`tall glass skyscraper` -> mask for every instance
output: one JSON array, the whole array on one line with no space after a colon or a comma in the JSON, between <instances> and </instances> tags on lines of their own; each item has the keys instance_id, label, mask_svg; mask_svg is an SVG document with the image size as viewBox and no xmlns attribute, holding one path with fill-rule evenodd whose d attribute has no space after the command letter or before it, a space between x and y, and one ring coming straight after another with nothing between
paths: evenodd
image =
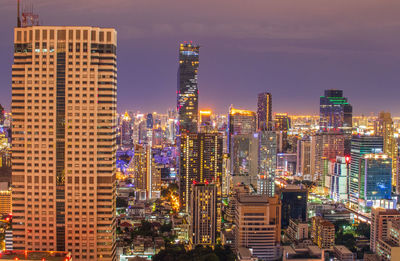
<instances>
[{"instance_id":1,"label":"tall glass skyscraper","mask_svg":"<svg viewBox=\"0 0 400 261\"><path fill-rule=\"evenodd\" d=\"M258 94L257 111L257 118L258 130L270 130L272 126L272 98L271 93L265 92L263 93Z\"/></svg>"},{"instance_id":2,"label":"tall glass skyscraper","mask_svg":"<svg viewBox=\"0 0 400 261\"><path fill-rule=\"evenodd\" d=\"M382 153L383 149L383 138L379 136L354 136L351 141L351 163L350 167L349 188L349 198L351 207L358 208L358 202L360 197L359 190L360 162L364 155L374 153Z\"/></svg>"},{"instance_id":3,"label":"tall glass skyscraper","mask_svg":"<svg viewBox=\"0 0 400 261\"><path fill-rule=\"evenodd\" d=\"M177 108L179 119L179 133L196 133L198 128L198 76L197 78L199 63L199 46L188 43L180 44L179 53L178 83L177 90Z\"/></svg>"},{"instance_id":4,"label":"tall glass skyscraper","mask_svg":"<svg viewBox=\"0 0 400 261\"><path fill-rule=\"evenodd\" d=\"M347 98L343 97L343 90L325 90L324 96L320 96L320 131L340 131L348 133L351 133L352 123L352 106L348 103Z\"/></svg>"}]
</instances>

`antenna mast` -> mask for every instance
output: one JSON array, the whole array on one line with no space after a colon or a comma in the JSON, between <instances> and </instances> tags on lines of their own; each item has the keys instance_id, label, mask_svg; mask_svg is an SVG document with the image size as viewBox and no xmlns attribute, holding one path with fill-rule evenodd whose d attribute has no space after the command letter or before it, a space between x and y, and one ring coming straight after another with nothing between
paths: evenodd
<instances>
[{"instance_id":1,"label":"antenna mast","mask_svg":"<svg viewBox=\"0 0 400 261\"><path fill-rule=\"evenodd\" d=\"M24 10L22 13L22 23L21 27L38 26L39 24L39 15L34 13L33 10L33 5L31 4L29 8L23 8L29 10Z\"/></svg>"},{"instance_id":2,"label":"antenna mast","mask_svg":"<svg viewBox=\"0 0 400 261\"><path fill-rule=\"evenodd\" d=\"M17 0L17 27L21 27L20 11L20 0Z\"/></svg>"}]
</instances>

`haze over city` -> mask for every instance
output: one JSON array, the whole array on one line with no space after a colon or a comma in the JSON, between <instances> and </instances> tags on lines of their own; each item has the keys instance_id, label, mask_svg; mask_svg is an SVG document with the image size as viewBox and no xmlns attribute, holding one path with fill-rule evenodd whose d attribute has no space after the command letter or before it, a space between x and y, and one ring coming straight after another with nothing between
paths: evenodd
<instances>
[{"instance_id":1,"label":"haze over city","mask_svg":"<svg viewBox=\"0 0 400 261\"><path fill-rule=\"evenodd\" d=\"M118 0L114 1L96 0L79 1L75 0L34 0L34 9L40 16L40 23L44 25L91 25L116 28L118 35L118 111L131 110L164 112L169 108L175 108L176 99L177 45L184 41L191 41L201 45L199 74L200 108L210 108L219 113L227 113L230 104L243 108L254 109L257 93L267 90L274 94L274 110L296 114L318 114L318 97L323 94L323 90L332 88L343 89L353 104L355 115L375 113L381 110L391 111L394 116L400 115L397 98L400 94L399 64L400 26L400 2L395 0L386 1L370 0L331 0L290 0L280 1L262 0L240 1L236 0L204 1L154 0L144 1ZM10 77L12 57L12 41L16 10L14 0L3 0L0 7L1 34L3 39L0 43L0 103L10 109Z\"/></svg>"}]
</instances>

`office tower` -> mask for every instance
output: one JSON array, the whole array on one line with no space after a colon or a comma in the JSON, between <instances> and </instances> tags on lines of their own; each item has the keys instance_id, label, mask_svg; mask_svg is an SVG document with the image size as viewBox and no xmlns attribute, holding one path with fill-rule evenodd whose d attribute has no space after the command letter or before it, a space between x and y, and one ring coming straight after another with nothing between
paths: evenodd
<instances>
[{"instance_id":1,"label":"office tower","mask_svg":"<svg viewBox=\"0 0 400 261\"><path fill-rule=\"evenodd\" d=\"M392 186L391 181L392 181L391 160L386 154L365 154L360 160L360 169L358 181L358 198L359 210L365 212L369 212L370 208L372 207L385 206L385 208L395 208L395 203L394 206L387 206L391 199Z\"/></svg>"},{"instance_id":2,"label":"office tower","mask_svg":"<svg viewBox=\"0 0 400 261\"><path fill-rule=\"evenodd\" d=\"M230 152L231 146L231 140L232 136L240 134L251 134L255 133L256 129L256 115L253 111L234 109L232 105L231 105L229 110L228 121L228 125L227 146L228 152Z\"/></svg>"},{"instance_id":3,"label":"office tower","mask_svg":"<svg viewBox=\"0 0 400 261\"><path fill-rule=\"evenodd\" d=\"M308 193L307 189L292 185L288 185L288 186L280 190L280 197L282 206L281 217L281 222L282 228L287 228L290 219L296 219L305 222L307 217L307 205Z\"/></svg>"},{"instance_id":4,"label":"office tower","mask_svg":"<svg viewBox=\"0 0 400 261\"><path fill-rule=\"evenodd\" d=\"M147 168L147 153L146 149L143 144L135 144L134 147L134 154L133 159L131 162L131 166L128 166L133 169L133 176L134 184L136 192L136 198L139 199L144 199L145 197L146 186Z\"/></svg>"},{"instance_id":5,"label":"office tower","mask_svg":"<svg viewBox=\"0 0 400 261\"><path fill-rule=\"evenodd\" d=\"M153 129L154 122L153 117L153 116L150 112L148 115L147 113L146 120L146 128L149 129Z\"/></svg>"},{"instance_id":6,"label":"office tower","mask_svg":"<svg viewBox=\"0 0 400 261\"><path fill-rule=\"evenodd\" d=\"M325 90L324 96L320 96L320 130L324 132L332 132L330 131L339 132L351 133L352 125L352 106L348 103L347 98L343 97L343 90Z\"/></svg>"},{"instance_id":7,"label":"office tower","mask_svg":"<svg viewBox=\"0 0 400 261\"><path fill-rule=\"evenodd\" d=\"M375 136L353 136L351 142L351 162L350 166L349 189L349 196L350 206L355 209L359 208L358 207L359 194L359 184L360 164L361 160L365 154L377 153L381 153L383 150L383 138Z\"/></svg>"},{"instance_id":8,"label":"office tower","mask_svg":"<svg viewBox=\"0 0 400 261\"><path fill-rule=\"evenodd\" d=\"M287 113L276 113L275 116L275 130L277 133L277 149L279 153L283 153L288 151L289 148L288 133L287 133L290 128L291 124L290 119Z\"/></svg>"},{"instance_id":9,"label":"office tower","mask_svg":"<svg viewBox=\"0 0 400 261\"><path fill-rule=\"evenodd\" d=\"M190 208L190 237L189 235L190 244L192 248L197 245L209 246L213 246L216 242L217 224L217 218L218 216L217 211L218 187L214 184L210 184L205 183L192 184L192 192Z\"/></svg>"},{"instance_id":10,"label":"office tower","mask_svg":"<svg viewBox=\"0 0 400 261\"><path fill-rule=\"evenodd\" d=\"M121 132L120 136L121 138L120 142L121 146L128 147L132 147L133 144L132 135L131 118L127 112L127 110L121 120Z\"/></svg>"},{"instance_id":11,"label":"office tower","mask_svg":"<svg viewBox=\"0 0 400 261\"><path fill-rule=\"evenodd\" d=\"M257 133L253 134L238 134L231 137L230 162L231 164L230 169L230 173L231 179L233 184L243 183L247 185L252 185L255 187L257 186L258 164L258 159L259 141L258 134Z\"/></svg>"},{"instance_id":12,"label":"office tower","mask_svg":"<svg viewBox=\"0 0 400 261\"><path fill-rule=\"evenodd\" d=\"M287 113L275 113L275 130L278 131L283 131L287 132L291 127L291 121Z\"/></svg>"},{"instance_id":13,"label":"office tower","mask_svg":"<svg viewBox=\"0 0 400 261\"><path fill-rule=\"evenodd\" d=\"M192 186L193 182L202 183L207 182L214 183L218 186L218 193L220 193L220 188L222 172L222 163L223 159L222 148L222 136L218 133L195 133L193 134L184 134L181 136L180 153L180 180L179 178L180 186L180 204L182 211L188 213L190 205L189 206Z\"/></svg>"},{"instance_id":14,"label":"office tower","mask_svg":"<svg viewBox=\"0 0 400 261\"><path fill-rule=\"evenodd\" d=\"M334 246L335 238L335 228L333 224L319 216L316 216L312 218L311 225L311 237L313 241L319 248L324 249L328 248L328 249Z\"/></svg>"},{"instance_id":15,"label":"office tower","mask_svg":"<svg viewBox=\"0 0 400 261\"><path fill-rule=\"evenodd\" d=\"M318 152L317 157L315 160L317 165L316 168L318 174L320 174L320 177L318 181L318 184L325 195L329 195L329 183L330 181L328 177L328 167L329 163L335 161L337 156L341 156L341 157L345 156L345 147L346 135L341 133L331 132L323 132L315 134L322 137L319 137L321 142L317 143L320 147L316 148Z\"/></svg>"},{"instance_id":16,"label":"office tower","mask_svg":"<svg viewBox=\"0 0 400 261\"><path fill-rule=\"evenodd\" d=\"M258 130L271 130L272 128L272 98L271 93L265 92L263 93L258 94L257 111L257 118Z\"/></svg>"},{"instance_id":17,"label":"office tower","mask_svg":"<svg viewBox=\"0 0 400 261\"><path fill-rule=\"evenodd\" d=\"M397 186L398 180L397 172L398 166L397 167L398 151L398 147L397 140L394 136L394 130L393 121L389 112L380 112L378 118L375 122L374 127L374 134L378 136L383 136L383 153L387 154L392 160L392 184L395 189L396 193L400 192Z\"/></svg>"},{"instance_id":18,"label":"office tower","mask_svg":"<svg viewBox=\"0 0 400 261\"><path fill-rule=\"evenodd\" d=\"M178 81L177 92L177 109L179 120L179 133L196 133L198 126L198 82L199 52L199 46L188 43L180 44L179 53Z\"/></svg>"},{"instance_id":19,"label":"office tower","mask_svg":"<svg viewBox=\"0 0 400 261\"><path fill-rule=\"evenodd\" d=\"M241 194L241 193L237 195L236 203L235 222L235 251L242 247L252 249L253 255L257 257L260 260L277 260L281 257L280 240L281 231L280 226L280 210L281 206L278 197L268 198L268 195L259 195ZM258 220L254 222L249 222L249 220Z\"/></svg>"},{"instance_id":20,"label":"office tower","mask_svg":"<svg viewBox=\"0 0 400 261\"><path fill-rule=\"evenodd\" d=\"M348 195L349 191L348 188L348 184L350 172L350 156L343 157L337 156L335 161L329 163L329 175L330 181L329 192L330 198L337 202L342 202L344 203L348 201Z\"/></svg>"},{"instance_id":21,"label":"office tower","mask_svg":"<svg viewBox=\"0 0 400 261\"><path fill-rule=\"evenodd\" d=\"M376 248L378 240L387 238L389 234L388 231L388 225L390 221L400 220L400 212L396 210L392 209L374 208L372 208L371 213L371 226L370 243L370 247L371 251L376 252Z\"/></svg>"},{"instance_id":22,"label":"office tower","mask_svg":"<svg viewBox=\"0 0 400 261\"><path fill-rule=\"evenodd\" d=\"M200 121L199 128L200 126L199 131L202 132L211 132L215 131L215 127L214 127L211 119L212 113L212 111L208 110L200 110L199 113L200 116L199 123Z\"/></svg>"},{"instance_id":23,"label":"office tower","mask_svg":"<svg viewBox=\"0 0 400 261\"><path fill-rule=\"evenodd\" d=\"M388 223L387 238L379 238L376 245L376 252L379 257L380 260L387 261L396 260L400 260L400 221L396 220L397 221L389 221Z\"/></svg>"},{"instance_id":24,"label":"office tower","mask_svg":"<svg viewBox=\"0 0 400 261\"><path fill-rule=\"evenodd\" d=\"M13 153L12 157L13 173L13 231L14 249L53 251L69 251L74 253L73 260L115 260L116 243L115 224L116 124L116 31L110 28L49 26L34 26L22 28L15 28L14 47L14 63L12 67L12 75Z\"/></svg>"},{"instance_id":25,"label":"office tower","mask_svg":"<svg viewBox=\"0 0 400 261\"><path fill-rule=\"evenodd\" d=\"M311 140L309 136L305 136L300 140L298 140L297 151L297 158L296 175L299 175L304 180L312 180L311 167Z\"/></svg>"},{"instance_id":26,"label":"office tower","mask_svg":"<svg viewBox=\"0 0 400 261\"><path fill-rule=\"evenodd\" d=\"M266 194L270 197L273 197L275 193L275 174L277 161L276 158L277 151L276 132L274 131L258 131L259 140L259 144L258 169L259 180L258 193L262 194Z\"/></svg>"}]
</instances>

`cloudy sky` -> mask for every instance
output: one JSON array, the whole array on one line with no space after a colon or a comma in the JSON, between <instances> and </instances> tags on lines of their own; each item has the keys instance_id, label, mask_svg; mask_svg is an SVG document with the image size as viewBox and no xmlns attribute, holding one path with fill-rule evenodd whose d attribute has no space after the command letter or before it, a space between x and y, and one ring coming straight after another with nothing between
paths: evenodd
<instances>
[{"instance_id":1,"label":"cloudy sky","mask_svg":"<svg viewBox=\"0 0 400 261\"><path fill-rule=\"evenodd\" d=\"M319 97L325 89L332 88L343 89L352 104L356 114L376 112L385 109L400 117L400 0L394 0L172 0L31 0L40 16L41 25L87 25L117 28L118 34L118 111L129 109L145 112L160 111L175 107L176 97L177 56L179 43L189 39L201 45L199 77L200 107L213 109L218 112L226 112L231 103L240 108L255 109L257 93L265 91L273 92L273 111L295 113L318 113ZM0 103L10 108L13 28L16 22L16 0L0 0Z\"/></svg>"}]
</instances>

